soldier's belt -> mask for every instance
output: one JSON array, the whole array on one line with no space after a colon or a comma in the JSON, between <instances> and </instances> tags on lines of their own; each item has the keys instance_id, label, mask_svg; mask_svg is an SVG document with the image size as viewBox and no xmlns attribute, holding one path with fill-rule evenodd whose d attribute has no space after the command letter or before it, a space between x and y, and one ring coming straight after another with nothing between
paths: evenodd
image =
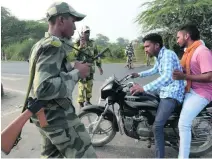
<instances>
[{"instance_id":1,"label":"soldier's belt","mask_svg":"<svg viewBox=\"0 0 212 159\"><path fill-rule=\"evenodd\" d=\"M86 82L90 80L93 80L93 76L89 77L91 76L84 78L85 79L80 79L79 82L83 82L81 83Z\"/></svg>"},{"instance_id":2,"label":"soldier's belt","mask_svg":"<svg viewBox=\"0 0 212 159\"><path fill-rule=\"evenodd\" d=\"M47 108L50 108L54 105L60 106L66 110L68 110L70 106L74 106L73 105L72 101L68 98L59 98L57 99L53 99L49 101L48 100Z\"/></svg>"}]
</instances>

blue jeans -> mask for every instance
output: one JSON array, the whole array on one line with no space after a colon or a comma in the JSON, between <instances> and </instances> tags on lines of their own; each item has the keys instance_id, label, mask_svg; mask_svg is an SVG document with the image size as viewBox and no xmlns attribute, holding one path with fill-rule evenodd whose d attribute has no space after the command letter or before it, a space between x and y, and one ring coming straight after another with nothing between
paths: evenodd
<instances>
[{"instance_id":1,"label":"blue jeans","mask_svg":"<svg viewBox=\"0 0 212 159\"><path fill-rule=\"evenodd\" d=\"M196 93L191 89L192 90L188 93L186 93L184 101L182 110L180 116L179 123L178 123L180 139L179 156L177 157L182 158L189 158L190 149L191 141L191 128L192 122L197 115L204 109L207 104L209 104L209 101L203 97L202 97Z\"/></svg>"},{"instance_id":2,"label":"blue jeans","mask_svg":"<svg viewBox=\"0 0 212 159\"><path fill-rule=\"evenodd\" d=\"M164 126L166 123L168 119L171 115L177 105L178 104L179 104L177 100L170 98L161 98L161 99L160 103L158 107L156 117L153 126L153 130L155 141L155 148L156 158L164 158L165 156L165 148L164 131Z\"/></svg>"}]
</instances>

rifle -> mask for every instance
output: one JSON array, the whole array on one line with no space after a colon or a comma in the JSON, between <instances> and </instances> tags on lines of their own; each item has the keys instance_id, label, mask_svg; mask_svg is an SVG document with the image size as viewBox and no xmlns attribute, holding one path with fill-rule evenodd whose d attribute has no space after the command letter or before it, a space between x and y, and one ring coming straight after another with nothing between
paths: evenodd
<instances>
[{"instance_id":1,"label":"rifle","mask_svg":"<svg viewBox=\"0 0 212 159\"><path fill-rule=\"evenodd\" d=\"M90 62L91 61L92 62L96 60L103 55L106 51L110 51L110 49L109 48L105 48L104 50L94 57L91 56L83 61L83 63Z\"/></svg>"},{"instance_id":2,"label":"rifle","mask_svg":"<svg viewBox=\"0 0 212 159\"><path fill-rule=\"evenodd\" d=\"M32 65L32 68L30 72L29 86L28 87L27 92L24 103L22 111L22 114L17 118L7 127L1 132L1 149L6 155L10 153L11 149L18 144L18 143L21 139L21 131L23 127L27 121L33 114L36 114L39 120L40 124L40 126L45 127L47 124L46 118L45 116L43 107L45 102L43 100L42 102L36 99L28 98L29 96L30 91L32 87L33 79L34 81L35 69L36 63L40 55L43 51L43 48L41 47L36 55ZM34 108L34 106L37 106L37 108ZM37 104L42 104L40 105Z\"/></svg>"},{"instance_id":3,"label":"rifle","mask_svg":"<svg viewBox=\"0 0 212 159\"><path fill-rule=\"evenodd\" d=\"M37 116L41 127L44 127L48 125L44 112L44 108L43 108L47 103L49 101L46 101L34 99L30 97L28 98L30 90L31 90L32 84L34 78L35 70L35 65L38 59L38 56L41 54L42 50L41 48L40 50L36 56L32 66L32 70L30 76L29 85L22 112L22 114L18 117L1 132L1 150L7 155L8 155L13 147L16 146L21 139L21 132L23 127L27 121L31 118L33 114L36 114ZM103 50L103 51L93 58L91 59L94 60L98 59L98 57L103 56L101 55L110 49L108 48L107 48ZM86 60L82 62L84 63L88 62ZM81 51L75 48L73 49L75 49L81 52Z\"/></svg>"},{"instance_id":4,"label":"rifle","mask_svg":"<svg viewBox=\"0 0 212 159\"><path fill-rule=\"evenodd\" d=\"M47 102L48 101L44 101L31 99L31 104L28 105L26 110L9 125L1 132L1 150L7 155L9 154L11 150L14 146L15 142L17 142L17 139L20 134L23 127L28 120L28 119L32 117L33 114L36 114L40 123L40 127L44 127L48 125L44 112L44 108L43 107Z\"/></svg>"}]
</instances>

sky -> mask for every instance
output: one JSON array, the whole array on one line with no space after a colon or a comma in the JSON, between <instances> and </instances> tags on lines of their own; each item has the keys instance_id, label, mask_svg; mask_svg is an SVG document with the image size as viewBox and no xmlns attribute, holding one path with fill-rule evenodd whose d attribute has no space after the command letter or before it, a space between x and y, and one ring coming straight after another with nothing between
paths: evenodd
<instances>
[{"instance_id":1,"label":"sky","mask_svg":"<svg viewBox=\"0 0 212 159\"><path fill-rule=\"evenodd\" d=\"M149 0L62 0L67 2L76 10L87 15L84 20L76 23L77 30L75 31L74 38L79 36L77 31L81 31L82 26L85 25L89 26L91 30L91 38L95 38L96 34L100 33L108 37L110 41L115 42L117 38L122 37L131 40L135 40L138 36L142 35L141 28L138 24L134 22L136 17L141 10L140 5ZM58 0L1 0L1 5L9 9L13 15L17 17L22 20L37 20L41 19L45 17L45 13L47 9L51 4Z\"/></svg>"}]
</instances>

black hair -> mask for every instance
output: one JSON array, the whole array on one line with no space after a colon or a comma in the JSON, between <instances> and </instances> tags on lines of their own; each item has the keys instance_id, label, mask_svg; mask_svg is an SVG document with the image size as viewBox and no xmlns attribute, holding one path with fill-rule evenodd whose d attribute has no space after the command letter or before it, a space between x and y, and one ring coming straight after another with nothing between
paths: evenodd
<instances>
[{"instance_id":1,"label":"black hair","mask_svg":"<svg viewBox=\"0 0 212 159\"><path fill-rule=\"evenodd\" d=\"M51 23L53 26L55 23L57 18L60 16L66 19L68 19L71 15L68 13L62 13L64 14L59 14L55 16L53 16L48 20L50 24Z\"/></svg>"},{"instance_id":2,"label":"black hair","mask_svg":"<svg viewBox=\"0 0 212 159\"><path fill-rule=\"evenodd\" d=\"M200 38L200 33L197 27L195 27L197 26L192 24L188 24L183 26L178 30L180 31L184 31L188 33L193 41L201 39Z\"/></svg>"},{"instance_id":3,"label":"black hair","mask_svg":"<svg viewBox=\"0 0 212 159\"><path fill-rule=\"evenodd\" d=\"M143 38L143 42L148 41L150 41L154 43L158 43L160 46L161 49L163 46L163 40L161 36L162 35L160 35L156 33L152 33L147 35Z\"/></svg>"}]
</instances>

